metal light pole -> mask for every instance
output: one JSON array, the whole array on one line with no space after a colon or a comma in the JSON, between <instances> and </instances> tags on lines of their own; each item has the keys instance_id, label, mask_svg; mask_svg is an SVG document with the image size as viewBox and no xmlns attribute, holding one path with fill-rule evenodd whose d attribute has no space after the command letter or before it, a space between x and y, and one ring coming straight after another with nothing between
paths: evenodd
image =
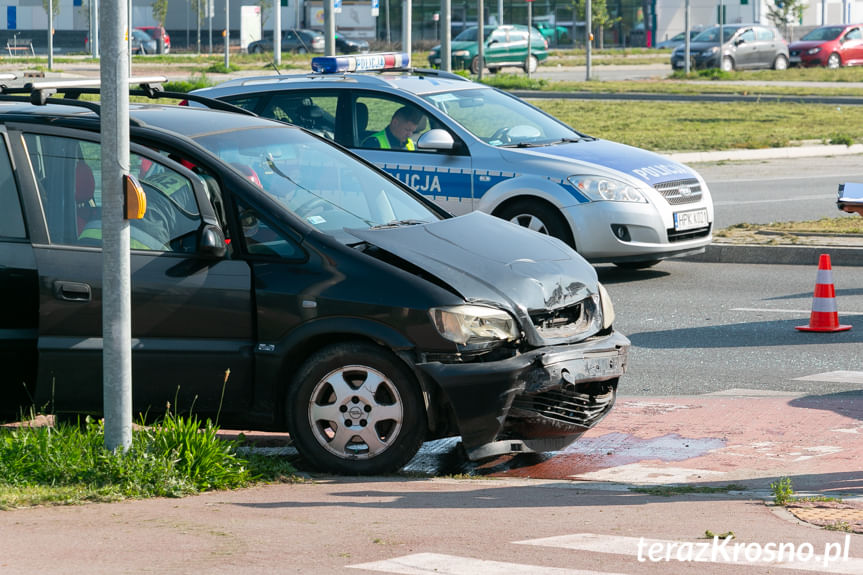
<instances>
[{"instance_id":1,"label":"metal light pole","mask_svg":"<svg viewBox=\"0 0 863 575\"><path fill-rule=\"evenodd\" d=\"M105 448L126 452L131 445L132 413L131 311L130 248L129 222L124 219L124 178L129 172L130 163L129 152L128 42L123 39L128 18L126 1L115 0L106 2L101 14L101 27L106 35L106 55L100 60L101 88L101 172L103 260L102 277L103 393L105 424Z\"/></svg>"},{"instance_id":2,"label":"metal light pole","mask_svg":"<svg viewBox=\"0 0 863 575\"><path fill-rule=\"evenodd\" d=\"M586 0L585 4L586 52L586 81L591 80L591 64L592 42L592 9L591 0Z\"/></svg>"},{"instance_id":3,"label":"metal light pole","mask_svg":"<svg viewBox=\"0 0 863 575\"><path fill-rule=\"evenodd\" d=\"M53 19L53 4L55 0L49 0L48 3L48 69L53 71L53 34L54 30Z\"/></svg>"},{"instance_id":4,"label":"metal light pole","mask_svg":"<svg viewBox=\"0 0 863 575\"><path fill-rule=\"evenodd\" d=\"M334 0L324 0L325 37L325 56L335 56L335 25Z\"/></svg>"},{"instance_id":5,"label":"metal light pole","mask_svg":"<svg viewBox=\"0 0 863 575\"><path fill-rule=\"evenodd\" d=\"M684 53L685 60L684 65L684 73L688 76L690 72L690 47L691 11L690 0L686 0L685 5L685 30Z\"/></svg>"},{"instance_id":6,"label":"metal light pole","mask_svg":"<svg viewBox=\"0 0 863 575\"><path fill-rule=\"evenodd\" d=\"M479 68L478 71L478 80L482 81L484 70L484 0L478 0L477 13L477 39Z\"/></svg>"},{"instance_id":7,"label":"metal light pole","mask_svg":"<svg viewBox=\"0 0 863 575\"><path fill-rule=\"evenodd\" d=\"M412 0L403 0L402 39L403 51L407 53L410 58L412 54Z\"/></svg>"},{"instance_id":8,"label":"metal light pole","mask_svg":"<svg viewBox=\"0 0 863 575\"><path fill-rule=\"evenodd\" d=\"M440 16L441 36L441 48L440 52L441 58L441 69L448 72L452 70L451 59L451 4L450 0L441 0L441 12Z\"/></svg>"},{"instance_id":9,"label":"metal light pole","mask_svg":"<svg viewBox=\"0 0 863 575\"><path fill-rule=\"evenodd\" d=\"M526 73L529 80L531 78L530 63L532 55L532 11L533 1L531 0L527 0L527 25L528 31L527 54L527 60Z\"/></svg>"},{"instance_id":10,"label":"metal light pole","mask_svg":"<svg viewBox=\"0 0 863 575\"><path fill-rule=\"evenodd\" d=\"M504 23L504 1L502 0L498 0L497 4L498 18L498 25L503 25Z\"/></svg>"},{"instance_id":11,"label":"metal light pole","mask_svg":"<svg viewBox=\"0 0 863 575\"><path fill-rule=\"evenodd\" d=\"M273 5L273 35L274 57L274 65L278 67L281 65L281 2L277 0Z\"/></svg>"},{"instance_id":12,"label":"metal light pole","mask_svg":"<svg viewBox=\"0 0 863 575\"><path fill-rule=\"evenodd\" d=\"M224 65L227 70L230 66L230 53L229 49L230 43L230 0L225 0L225 29L223 34L224 38Z\"/></svg>"}]
</instances>

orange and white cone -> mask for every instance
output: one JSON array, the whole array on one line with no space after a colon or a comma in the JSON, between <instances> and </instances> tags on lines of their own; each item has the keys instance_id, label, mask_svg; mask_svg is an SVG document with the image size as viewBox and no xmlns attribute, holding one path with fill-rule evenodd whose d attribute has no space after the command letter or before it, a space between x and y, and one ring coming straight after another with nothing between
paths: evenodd
<instances>
[{"instance_id":1,"label":"orange and white cone","mask_svg":"<svg viewBox=\"0 0 863 575\"><path fill-rule=\"evenodd\" d=\"M832 332L851 330L852 325L840 325L837 311L830 259L829 254L821 254L820 257L809 325L796 327L797 331Z\"/></svg>"}]
</instances>

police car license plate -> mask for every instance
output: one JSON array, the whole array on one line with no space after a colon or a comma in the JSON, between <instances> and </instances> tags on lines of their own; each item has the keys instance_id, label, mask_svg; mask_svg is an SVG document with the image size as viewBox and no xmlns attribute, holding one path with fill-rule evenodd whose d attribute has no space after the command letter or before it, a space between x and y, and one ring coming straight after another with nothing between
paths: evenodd
<instances>
[{"instance_id":1,"label":"police car license plate","mask_svg":"<svg viewBox=\"0 0 863 575\"><path fill-rule=\"evenodd\" d=\"M676 231L682 231L696 228L705 227L708 225L708 216L706 207L701 209L674 213L674 227Z\"/></svg>"}]
</instances>

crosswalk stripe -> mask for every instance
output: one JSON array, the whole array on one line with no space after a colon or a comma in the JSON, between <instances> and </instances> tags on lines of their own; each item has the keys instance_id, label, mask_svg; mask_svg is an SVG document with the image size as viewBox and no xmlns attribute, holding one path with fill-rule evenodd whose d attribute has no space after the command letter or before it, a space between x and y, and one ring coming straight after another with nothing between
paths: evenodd
<instances>
[{"instance_id":1,"label":"crosswalk stripe","mask_svg":"<svg viewBox=\"0 0 863 575\"><path fill-rule=\"evenodd\" d=\"M388 573L394 573L406 575L427 575L432 572L438 575L623 575L623 574L540 566L485 560L433 553L418 553L381 561L352 565L347 567L358 569Z\"/></svg>"},{"instance_id":2,"label":"crosswalk stripe","mask_svg":"<svg viewBox=\"0 0 863 575\"><path fill-rule=\"evenodd\" d=\"M677 541L581 533L514 542L520 544L632 556L640 562L673 563L711 563L756 566L769 566L828 574L858 575L863 573L863 559L844 556L850 545L850 536L846 536L843 543L828 543L830 554L825 562L825 555L812 554L804 561L803 546L807 545L812 548L812 544L800 544L793 546L801 552L789 551L789 543L760 544L751 542L745 544L731 540L725 548L726 552L712 553L714 540L694 541ZM770 550L777 551L786 545L783 557L791 556L793 560L765 560L759 558ZM747 559L745 548L756 545L760 551L758 560ZM698 544L705 545L709 549L700 560L696 559L702 548ZM653 561L648 552L655 544L657 550L654 556L658 561ZM733 551L735 542L743 546L735 558Z\"/></svg>"}]
</instances>

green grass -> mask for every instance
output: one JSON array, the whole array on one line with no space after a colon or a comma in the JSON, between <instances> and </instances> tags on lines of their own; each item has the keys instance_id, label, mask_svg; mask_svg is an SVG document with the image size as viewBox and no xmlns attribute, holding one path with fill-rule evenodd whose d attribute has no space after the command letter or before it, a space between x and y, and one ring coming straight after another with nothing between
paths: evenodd
<instances>
[{"instance_id":1,"label":"green grass","mask_svg":"<svg viewBox=\"0 0 863 575\"><path fill-rule=\"evenodd\" d=\"M863 234L863 218L851 215L833 218L823 218L816 220L789 222L777 222L765 224L752 224L744 223L731 226L727 230L761 231L762 230L779 232L800 233L822 233L845 234ZM716 235L722 235L720 230Z\"/></svg>"},{"instance_id":2,"label":"green grass","mask_svg":"<svg viewBox=\"0 0 863 575\"><path fill-rule=\"evenodd\" d=\"M207 490L240 488L261 481L281 481L294 479L294 469L283 459L255 455L245 456L238 453L238 443L217 439L218 427L209 420L201 423L196 416L170 415L154 426L137 426L127 453L113 453L104 448L104 429L102 421L85 420L80 426L61 423L54 426L30 426L0 429L0 509L47 504L71 504L92 501L111 501L151 497L179 497Z\"/></svg>"}]
</instances>

